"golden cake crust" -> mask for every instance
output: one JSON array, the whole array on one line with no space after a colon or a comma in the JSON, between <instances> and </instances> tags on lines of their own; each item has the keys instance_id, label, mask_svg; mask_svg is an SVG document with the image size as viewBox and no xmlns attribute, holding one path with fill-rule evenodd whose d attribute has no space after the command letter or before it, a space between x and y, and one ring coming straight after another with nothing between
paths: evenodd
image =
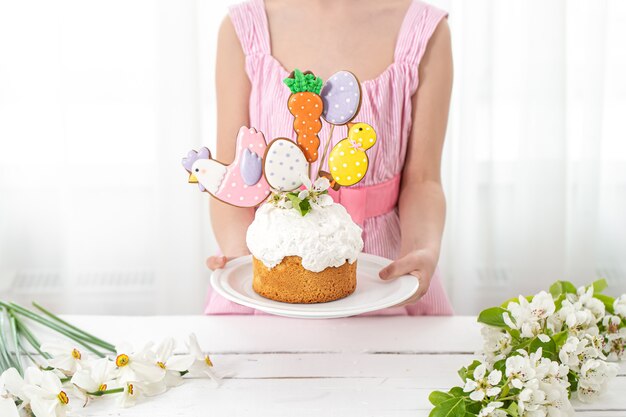
<instances>
[{"instance_id":1,"label":"golden cake crust","mask_svg":"<svg viewBox=\"0 0 626 417\"><path fill-rule=\"evenodd\" d=\"M301 258L297 256L287 256L278 265L271 269L267 268L262 262L253 256L253 288L259 295L273 300L290 303L322 303L341 299L353 293L356 288L356 271L357 261L351 264L347 262L338 267L329 267L320 272L312 272L302 267Z\"/></svg>"}]
</instances>

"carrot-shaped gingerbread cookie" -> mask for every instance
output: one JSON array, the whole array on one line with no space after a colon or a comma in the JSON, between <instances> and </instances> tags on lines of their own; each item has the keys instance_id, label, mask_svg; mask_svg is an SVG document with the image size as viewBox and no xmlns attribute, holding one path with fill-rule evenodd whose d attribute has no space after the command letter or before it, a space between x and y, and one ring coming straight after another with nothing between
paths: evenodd
<instances>
[{"instance_id":1,"label":"carrot-shaped gingerbread cookie","mask_svg":"<svg viewBox=\"0 0 626 417\"><path fill-rule=\"evenodd\" d=\"M303 151L308 162L315 162L318 158L318 151L320 143L318 135L322 127L321 119L320 119L323 109L323 102L319 94L323 83L324 82L309 71L303 73L297 69L287 78L283 82L289 87L292 93L289 98L288 103L289 112L294 116L294 122L293 126L297 136L297 143Z\"/></svg>"}]
</instances>

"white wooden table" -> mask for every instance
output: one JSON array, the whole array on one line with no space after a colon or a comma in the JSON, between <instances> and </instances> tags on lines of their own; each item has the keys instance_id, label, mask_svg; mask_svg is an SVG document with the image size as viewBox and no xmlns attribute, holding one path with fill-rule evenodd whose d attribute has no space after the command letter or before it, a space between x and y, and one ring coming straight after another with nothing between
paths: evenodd
<instances>
[{"instance_id":1,"label":"white wooden table","mask_svg":"<svg viewBox=\"0 0 626 417\"><path fill-rule=\"evenodd\" d=\"M112 409L110 399L93 403L78 413L87 416L148 416L153 417L202 416L270 416L274 417L329 416L427 416L431 408L427 398L433 389L448 389L461 381L455 372L462 366L470 363L482 344L478 325L473 317L432 318L428 317L379 317L326 320L303 320L266 316L170 316L164 317L64 316L71 322L113 343L128 341L138 345L150 340L158 341L165 336L176 337L184 351L183 342L191 332L196 333L202 348L209 352L218 372L231 375L217 388L210 380L192 379L160 396L148 399L129 409ZM587 405L576 403L579 416L626 416L626 366L622 365L620 375L603 398L602 404Z\"/></svg>"}]
</instances>

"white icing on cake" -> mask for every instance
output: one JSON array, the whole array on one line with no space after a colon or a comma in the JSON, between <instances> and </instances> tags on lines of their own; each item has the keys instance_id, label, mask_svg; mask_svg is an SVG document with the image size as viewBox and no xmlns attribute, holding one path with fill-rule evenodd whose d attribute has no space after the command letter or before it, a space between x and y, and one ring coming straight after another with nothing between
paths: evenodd
<instances>
[{"instance_id":1,"label":"white icing on cake","mask_svg":"<svg viewBox=\"0 0 626 417\"><path fill-rule=\"evenodd\" d=\"M266 203L257 210L254 220L247 230L247 245L252 254L269 268L276 266L287 256L298 256L302 258L302 266L306 269L317 273L328 267L339 267L347 261L353 263L363 248L362 231L360 227L354 223L344 207L336 203L323 207L315 206L307 215L301 216L295 209L285 209Z\"/></svg>"}]
</instances>

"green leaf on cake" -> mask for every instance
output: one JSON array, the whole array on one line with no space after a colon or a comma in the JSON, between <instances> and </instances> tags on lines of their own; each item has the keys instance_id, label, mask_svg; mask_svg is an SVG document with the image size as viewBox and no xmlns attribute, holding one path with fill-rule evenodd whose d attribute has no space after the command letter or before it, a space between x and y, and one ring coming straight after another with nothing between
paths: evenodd
<instances>
[{"instance_id":1,"label":"green leaf on cake","mask_svg":"<svg viewBox=\"0 0 626 417\"><path fill-rule=\"evenodd\" d=\"M311 209L310 202L306 199L303 200L298 197L298 194L292 192L287 194L287 198L291 201L293 208L301 214L301 216L305 216Z\"/></svg>"}]
</instances>

